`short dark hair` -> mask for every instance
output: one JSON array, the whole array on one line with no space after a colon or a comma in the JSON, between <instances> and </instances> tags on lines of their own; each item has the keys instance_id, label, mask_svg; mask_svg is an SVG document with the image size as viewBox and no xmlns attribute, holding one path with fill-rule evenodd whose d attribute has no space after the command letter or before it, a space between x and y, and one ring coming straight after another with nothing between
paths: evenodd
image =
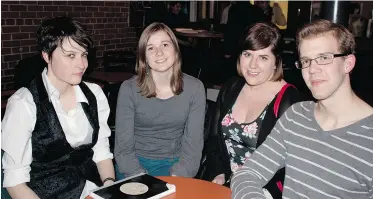
<instances>
[{"instance_id":1,"label":"short dark hair","mask_svg":"<svg viewBox=\"0 0 373 199\"><path fill-rule=\"evenodd\" d=\"M93 42L90 35L87 31L85 27L79 22L69 17L65 16L60 16L62 17L57 17L48 19L44 21L38 26L37 31L37 42L39 50L47 53L49 58L51 58L53 52L57 47L62 45L63 40L66 38L70 38L86 50L88 50L93 47Z\"/></svg>"},{"instance_id":2,"label":"short dark hair","mask_svg":"<svg viewBox=\"0 0 373 199\"><path fill-rule=\"evenodd\" d=\"M239 51L240 55L237 60L237 66L238 74L242 76L239 65L240 57L245 50L250 50L255 51L267 48L267 47L271 47L271 50L276 59L275 63L276 67L275 72L271 80L274 81L279 81L283 79L282 59L281 56L282 51L281 44L281 35L279 30L274 24L263 22L259 22L261 23L256 23L246 29L241 37Z\"/></svg>"}]
</instances>

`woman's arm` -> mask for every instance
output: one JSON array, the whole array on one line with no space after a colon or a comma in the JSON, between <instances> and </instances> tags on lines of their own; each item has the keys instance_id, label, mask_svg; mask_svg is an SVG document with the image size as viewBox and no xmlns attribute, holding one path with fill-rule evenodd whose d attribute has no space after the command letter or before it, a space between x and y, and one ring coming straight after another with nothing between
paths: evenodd
<instances>
[{"instance_id":1,"label":"woman's arm","mask_svg":"<svg viewBox=\"0 0 373 199\"><path fill-rule=\"evenodd\" d=\"M141 166L135 152L134 126L135 106L133 96L135 92L131 89L131 80L126 80L128 81L123 82L120 88L118 96L116 115L116 127L115 138L114 155L119 168L120 172L126 175L132 175L140 173L146 171Z\"/></svg>"},{"instance_id":2,"label":"woman's arm","mask_svg":"<svg viewBox=\"0 0 373 199\"><path fill-rule=\"evenodd\" d=\"M2 167L4 171L4 177L3 186L6 187L9 193L12 198L39 198L25 183L30 181L30 165L32 161L32 148L31 137L36 121L36 108L31 93L25 88L20 88L14 95L9 98L5 114L2 123L2 143L1 147L4 152L2 159Z\"/></svg>"},{"instance_id":3,"label":"woman's arm","mask_svg":"<svg viewBox=\"0 0 373 199\"><path fill-rule=\"evenodd\" d=\"M113 180L109 180L104 182L104 180L106 180L108 178L115 179L115 176L113 164L111 159L105 159L107 160L103 160L97 163L98 173L99 171L101 181L105 183L103 184L105 185L110 184L114 182Z\"/></svg>"},{"instance_id":4,"label":"woman's arm","mask_svg":"<svg viewBox=\"0 0 373 199\"><path fill-rule=\"evenodd\" d=\"M90 88L93 92L96 97L97 103L98 113L99 125L100 127L97 142L93 148L94 154L92 159L96 164L100 175L101 181L103 181L108 178L115 179L115 174L113 165L112 161L113 155L110 151L110 146L108 138L111 134L111 131L109 127L107 122L110 112L110 108L106 97L102 90L98 85L94 84L90 84L91 86ZM111 180L109 180L104 183L104 185L114 182Z\"/></svg>"},{"instance_id":5,"label":"woman's arm","mask_svg":"<svg viewBox=\"0 0 373 199\"><path fill-rule=\"evenodd\" d=\"M19 184L13 187L8 187L7 190L12 199L21 199L25 198L30 199L39 199L39 198L35 193L35 192L30 189L25 183L21 183L23 184Z\"/></svg>"},{"instance_id":6,"label":"woman's arm","mask_svg":"<svg viewBox=\"0 0 373 199\"><path fill-rule=\"evenodd\" d=\"M203 85L199 80L196 91L193 96L189 114L183 136L182 135L180 158L178 162L174 164L170 171L171 175L190 177L193 177L197 174L200 164L204 140L203 138L205 107L206 101L205 90Z\"/></svg>"}]
</instances>

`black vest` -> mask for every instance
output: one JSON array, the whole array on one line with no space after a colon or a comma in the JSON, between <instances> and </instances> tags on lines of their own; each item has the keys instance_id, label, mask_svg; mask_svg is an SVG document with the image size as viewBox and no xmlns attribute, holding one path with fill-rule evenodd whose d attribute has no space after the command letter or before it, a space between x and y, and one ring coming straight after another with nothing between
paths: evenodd
<instances>
[{"instance_id":1,"label":"black vest","mask_svg":"<svg viewBox=\"0 0 373 199\"><path fill-rule=\"evenodd\" d=\"M98 137L99 125L96 99L94 95L87 86L83 82L79 84L81 89L88 100L89 104L82 103L83 109L93 129L92 142L73 149L67 141L53 105L49 100L47 92L43 83L41 75L37 75L31 82L28 88L32 95L36 105L37 115L37 119L31 139L32 143L32 154L33 160L31 164L30 181L27 185L42 199L79 199L87 179L101 186L101 183L96 164L92 161L93 153L92 147L96 144Z\"/></svg>"}]
</instances>

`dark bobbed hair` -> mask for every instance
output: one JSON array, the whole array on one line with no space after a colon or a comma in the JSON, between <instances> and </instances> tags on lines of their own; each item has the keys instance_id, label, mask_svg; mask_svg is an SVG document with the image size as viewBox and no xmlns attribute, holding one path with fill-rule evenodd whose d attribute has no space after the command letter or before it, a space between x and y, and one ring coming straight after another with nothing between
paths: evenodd
<instances>
[{"instance_id":1,"label":"dark bobbed hair","mask_svg":"<svg viewBox=\"0 0 373 199\"><path fill-rule=\"evenodd\" d=\"M239 55L237 61L237 70L239 75L242 76L242 73L240 69L240 57L245 50L250 50L255 51L267 48L267 47L271 47L271 50L276 59L275 63L276 67L275 72L270 81L279 81L283 79L283 74L281 52L282 54L281 35L279 30L274 24L263 22L259 22L261 23L256 23L246 29L245 30L240 40Z\"/></svg>"}]
</instances>

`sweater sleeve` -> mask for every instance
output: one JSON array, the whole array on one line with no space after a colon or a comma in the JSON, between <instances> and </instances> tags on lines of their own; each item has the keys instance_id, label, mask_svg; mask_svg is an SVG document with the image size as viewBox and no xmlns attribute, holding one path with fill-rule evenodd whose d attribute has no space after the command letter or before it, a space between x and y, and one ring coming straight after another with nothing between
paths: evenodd
<instances>
[{"instance_id":1,"label":"sweater sleeve","mask_svg":"<svg viewBox=\"0 0 373 199\"><path fill-rule=\"evenodd\" d=\"M174 164L170 170L170 173L173 175L189 177L193 177L197 174L200 164L200 163L204 141L203 137L204 123L205 108L206 102L205 90L202 82L198 81L198 85L192 97L191 105L190 110L182 138L181 143L181 149L180 158L178 162Z\"/></svg>"},{"instance_id":2,"label":"sweater sleeve","mask_svg":"<svg viewBox=\"0 0 373 199\"><path fill-rule=\"evenodd\" d=\"M134 121L135 111L134 92L131 88L131 80L126 80L128 81L123 82L120 88L118 95L116 114L115 142L114 151L114 156L119 168L119 171L127 176L137 174L146 171L140 165L137 157L136 157L134 145L135 145L134 134Z\"/></svg>"},{"instance_id":3,"label":"sweater sleeve","mask_svg":"<svg viewBox=\"0 0 373 199\"><path fill-rule=\"evenodd\" d=\"M231 186L232 194L232 199L253 198L266 198L261 188L268 183L278 170L284 167L287 155L286 151L286 146L283 137L284 130L283 126L285 119L283 115L278 121L273 129L270 134L259 148L253 153L251 157L247 159L245 163L241 168L236 171L232 178ZM284 115L288 114L285 111Z\"/></svg>"}]
</instances>

